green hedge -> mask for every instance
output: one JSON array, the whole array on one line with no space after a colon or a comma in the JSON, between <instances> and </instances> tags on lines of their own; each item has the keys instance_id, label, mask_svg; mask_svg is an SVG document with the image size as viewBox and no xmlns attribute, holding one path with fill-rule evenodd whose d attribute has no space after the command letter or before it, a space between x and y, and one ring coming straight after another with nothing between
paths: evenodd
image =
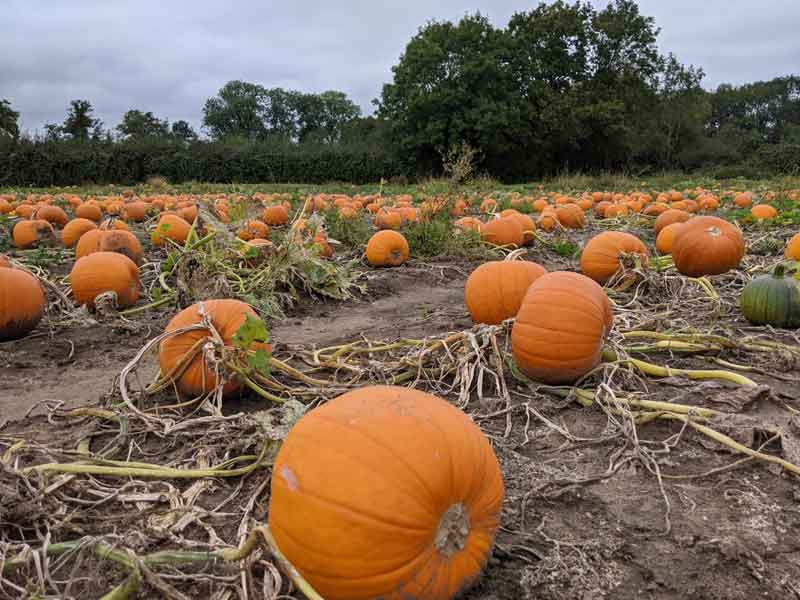
<instances>
[{"instance_id":1,"label":"green hedge","mask_svg":"<svg viewBox=\"0 0 800 600\"><path fill-rule=\"evenodd\" d=\"M278 145L263 143L198 142L187 145L167 140L152 140L140 142L92 142L54 141L42 142L24 140L0 147L0 186L60 186L90 183L111 183L134 184L155 175L163 176L173 182L198 181L224 183L236 182L249 183L254 182L277 183L296 182L319 183L330 181L344 181L354 183L368 183L395 176L410 175L409 167L384 150L351 145Z\"/></svg>"}]
</instances>

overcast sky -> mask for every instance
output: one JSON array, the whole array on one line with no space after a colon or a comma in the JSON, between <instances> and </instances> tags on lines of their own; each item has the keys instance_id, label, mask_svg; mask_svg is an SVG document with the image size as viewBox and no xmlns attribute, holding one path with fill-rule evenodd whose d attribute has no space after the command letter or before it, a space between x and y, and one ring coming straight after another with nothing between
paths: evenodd
<instances>
[{"instance_id":1,"label":"overcast sky","mask_svg":"<svg viewBox=\"0 0 800 600\"><path fill-rule=\"evenodd\" d=\"M203 103L228 80L237 79L304 91L343 90L367 112L411 36L429 19L455 20L477 9L503 27L512 13L531 9L539 2L515 0L379 0L215 1L203 0L3 0L0 29L0 98L8 98L21 114L21 128L34 132L47 122L62 122L70 99L88 98L107 127L115 126L124 112L132 108L154 112L159 118L186 119L199 128ZM722 82L740 83L800 72L800 0L640 0L642 14L653 16L662 30L659 41L662 50L674 52L682 62L701 65L708 74L704 85L710 89ZM596 8L606 3L594 0Z\"/></svg>"}]
</instances>

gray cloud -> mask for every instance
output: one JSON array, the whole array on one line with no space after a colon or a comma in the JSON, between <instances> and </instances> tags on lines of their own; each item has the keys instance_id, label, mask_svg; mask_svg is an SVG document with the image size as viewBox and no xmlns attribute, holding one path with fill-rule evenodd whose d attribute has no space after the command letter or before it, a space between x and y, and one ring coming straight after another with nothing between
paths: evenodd
<instances>
[{"instance_id":1,"label":"gray cloud","mask_svg":"<svg viewBox=\"0 0 800 600\"><path fill-rule=\"evenodd\" d=\"M186 119L199 127L203 102L229 80L239 79L306 91L343 90L367 112L411 36L430 19L456 20L466 13L478 10L503 26L513 12L532 9L536 2L513 0L442 0L436 4L417 0L372 2L308 0L289 4L277 0L217 2L206 0L51 0L46 3L27 0L5 0L0 25L0 97L7 97L22 114L22 128L35 131L47 122L61 122L70 99L89 98L107 127L116 125L127 109L150 110L163 119ZM707 75L705 86L712 88L722 82L741 83L788 74L799 68L800 44L795 25L800 21L800 3L789 0L706 0L639 0L642 13L653 16L660 27L659 47L675 53L681 61L704 67Z\"/></svg>"}]
</instances>

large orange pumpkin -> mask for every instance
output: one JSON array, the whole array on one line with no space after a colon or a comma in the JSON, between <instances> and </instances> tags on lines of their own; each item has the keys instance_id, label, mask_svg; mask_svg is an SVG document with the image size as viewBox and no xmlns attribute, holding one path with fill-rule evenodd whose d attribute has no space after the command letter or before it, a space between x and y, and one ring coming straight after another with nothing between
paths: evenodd
<instances>
[{"instance_id":1,"label":"large orange pumpkin","mask_svg":"<svg viewBox=\"0 0 800 600\"><path fill-rule=\"evenodd\" d=\"M593 280L583 275L570 272L553 272L539 277L529 288L518 311L511 335L512 353L520 370L532 379L551 384L572 383L585 375L600 363L604 339L613 326L613 315L610 302L603 289Z\"/></svg>"},{"instance_id":2,"label":"large orange pumpkin","mask_svg":"<svg viewBox=\"0 0 800 600\"><path fill-rule=\"evenodd\" d=\"M641 256L645 267L649 259L649 254L645 245L635 236L626 232L612 231L607 231L594 236L586 245L581 255L581 271L586 275L599 283L604 284L611 279L621 268L621 260L627 255L637 254Z\"/></svg>"},{"instance_id":3,"label":"large orange pumpkin","mask_svg":"<svg viewBox=\"0 0 800 600\"><path fill-rule=\"evenodd\" d=\"M93 306L97 296L106 292L114 292L117 296L117 305L121 308L126 308L135 304L139 296L140 280L139 269L129 257L113 252L96 252L77 260L70 274L70 283L75 300L80 304Z\"/></svg>"},{"instance_id":4,"label":"large orange pumpkin","mask_svg":"<svg viewBox=\"0 0 800 600\"><path fill-rule=\"evenodd\" d=\"M793 236L788 243L785 252L785 258L793 260L800 261L800 233Z\"/></svg>"},{"instance_id":5,"label":"large orange pumpkin","mask_svg":"<svg viewBox=\"0 0 800 600\"><path fill-rule=\"evenodd\" d=\"M495 454L479 428L461 411L441 399L418 390L389 386L370 386L351 391L306 414L292 427L274 462L269 509L269 525L280 551L325 600L361 600L384 599L449 600L458 596L476 580L491 551L499 521L504 492L502 476Z\"/></svg>"},{"instance_id":6,"label":"large orange pumpkin","mask_svg":"<svg viewBox=\"0 0 800 600\"><path fill-rule=\"evenodd\" d=\"M524 232L521 224L511 217L491 219L481 227L481 236L483 240L492 244L500 246L506 246L519 247L523 245L524 239Z\"/></svg>"},{"instance_id":7,"label":"large orange pumpkin","mask_svg":"<svg viewBox=\"0 0 800 600\"><path fill-rule=\"evenodd\" d=\"M61 233L61 237L63 245L68 248L75 247L82 235L89 231L93 230L97 228L96 224L92 221L84 218L75 218L67 223Z\"/></svg>"},{"instance_id":8,"label":"large orange pumpkin","mask_svg":"<svg viewBox=\"0 0 800 600\"><path fill-rule=\"evenodd\" d=\"M61 227L65 226L69 222L69 217L63 209L57 206L49 205L42 205L34 214L34 218L47 221L50 223L55 224Z\"/></svg>"},{"instance_id":9,"label":"large orange pumpkin","mask_svg":"<svg viewBox=\"0 0 800 600\"><path fill-rule=\"evenodd\" d=\"M741 231L733 224L720 218L711 216L694 217L684 224L677 233L672 243L672 256L676 267L680 273L692 277L721 274L737 267L745 253L745 242Z\"/></svg>"},{"instance_id":10,"label":"large orange pumpkin","mask_svg":"<svg viewBox=\"0 0 800 600\"><path fill-rule=\"evenodd\" d=\"M391 230L383 230L374 234L367 243L366 250L366 257L369 264L374 267L393 266L398 266L404 263L408 259L409 253L409 248L407 240L401 233Z\"/></svg>"},{"instance_id":11,"label":"large orange pumpkin","mask_svg":"<svg viewBox=\"0 0 800 600\"><path fill-rule=\"evenodd\" d=\"M177 243L182 244L185 242L191 229L191 225L181 217L173 214L165 214L160 218L156 227L151 234L151 240L154 246L162 246L167 238Z\"/></svg>"},{"instance_id":12,"label":"large orange pumpkin","mask_svg":"<svg viewBox=\"0 0 800 600\"><path fill-rule=\"evenodd\" d=\"M52 225L47 220L28 220L18 222L14 227L12 231L12 236L14 243L17 248L24 249L34 248L39 246L53 243L56 238Z\"/></svg>"},{"instance_id":13,"label":"large orange pumpkin","mask_svg":"<svg viewBox=\"0 0 800 600\"><path fill-rule=\"evenodd\" d=\"M536 227L534 220L528 215L523 213L516 212L508 216L517 221L523 229L523 245L531 245L535 239L536 235L535 233Z\"/></svg>"},{"instance_id":14,"label":"large orange pumpkin","mask_svg":"<svg viewBox=\"0 0 800 600\"><path fill-rule=\"evenodd\" d=\"M670 224L680 222L686 222L694 216L687 211L675 209L670 209L661 213L657 218L654 225L654 230L656 235L665 227Z\"/></svg>"},{"instance_id":15,"label":"large orange pumpkin","mask_svg":"<svg viewBox=\"0 0 800 600\"><path fill-rule=\"evenodd\" d=\"M230 346L234 336L244 324L248 316L258 319L257 313L246 303L233 299L220 299L201 302L191 305L174 316L164 331L169 332L189 326L201 323L200 305L226 345ZM166 375L172 372L197 343L210 337L210 332L206 329L197 329L166 338L161 342L159 350L159 361L161 373ZM177 388L181 393L194 397L212 391L218 383L217 377L211 366L206 364L202 351L192 361L176 382ZM223 384L223 394L227 396L240 389L242 383L236 378L230 378ZM270 345L254 342L250 350L263 349L269 351Z\"/></svg>"},{"instance_id":16,"label":"large orange pumpkin","mask_svg":"<svg viewBox=\"0 0 800 600\"><path fill-rule=\"evenodd\" d=\"M541 265L528 261L510 260L512 261L493 261L482 264L471 273L465 284L465 303L474 323L498 324L516 315L525 294L532 283L547 272Z\"/></svg>"},{"instance_id":17,"label":"large orange pumpkin","mask_svg":"<svg viewBox=\"0 0 800 600\"><path fill-rule=\"evenodd\" d=\"M34 276L23 270L0 266L0 342L18 339L26 335L35 328L43 316L45 307L45 298L40 284Z\"/></svg>"}]
</instances>

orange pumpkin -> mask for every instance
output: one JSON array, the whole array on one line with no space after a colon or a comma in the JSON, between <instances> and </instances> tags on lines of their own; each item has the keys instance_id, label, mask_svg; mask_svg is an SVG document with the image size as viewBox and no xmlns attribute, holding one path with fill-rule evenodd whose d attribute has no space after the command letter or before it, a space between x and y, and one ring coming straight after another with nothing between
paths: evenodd
<instances>
[{"instance_id":1,"label":"orange pumpkin","mask_svg":"<svg viewBox=\"0 0 800 600\"><path fill-rule=\"evenodd\" d=\"M369 264L374 267L394 266L398 266L402 264L408 259L409 253L409 247L406 238L398 232L391 230L384 230L376 233L369 240L366 247L366 257Z\"/></svg>"},{"instance_id":2,"label":"orange pumpkin","mask_svg":"<svg viewBox=\"0 0 800 600\"><path fill-rule=\"evenodd\" d=\"M34 218L47 221L48 222L63 227L68 223L69 217L63 209L57 206L49 205L42 205L34 214Z\"/></svg>"},{"instance_id":3,"label":"orange pumpkin","mask_svg":"<svg viewBox=\"0 0 800 600\"><path fill-rule=\"evenodd\" d=\"M751 215L755 218L759 220L765 220L772 219L776 217L778 213L776 209L772 206L767 204L759 204L752 207L751 211Z\"/></svg>"},{"instance_id":4,"label":"orange pumpkin","mask_svg":"<svg viewBox=\"0 0 800 600\"><path fill-rule=\"evenodd\" d=\"M9 259L5 256L4 255L0 255L0 267L12 268L13 266Z\"/></svg>"},{"instance_id":5,"label":"orange pumpkin","mask_svg":"<svg viewBox=\"0 0 800 600\"><path fill-rule=\"evenodd\" d=\"M262 220L267 224L273 226L278 226L287 224L289 219L288 210L283 206L281 205L267 206L262 212Z\"/></svg>"},{"instance_id":6,"label":"orange pumpkin","mask_svg":"<svg viewBox=\"0 0 800 600\"><path fill-rule=\"evenodd\" d=\"M534 221L529 215L521 213L515 211L510 217L518 222L522 228L523 232L523 245L531 245L535 239L535 234L536 226Z\"/></svg>"},{"instance_id":7,"label":"orange pumpkin","mask_svg":"<svg viewBox=\"0 0 800 600\"><path fill-rule=\"evenodd\" d=\"M261 221L257 220L251 220L237 234L239 238L246 241L256 239L267 239L269 234L269 227Z\"/></svg>"},{"instance_id":8,"label":"orange pumpkin","mask_svg":"<svg viewBox=\"0 0 800 600\"><path fill-rule=\"evenodd\" d=\"M131 307L138 300L140 284L140 278L139 269L130 258L115 252L95 252L77 260L70 274L70 283L75 300L80 304L93 306L97 296L106 292L114 292L117 297L117 305L121 308Z\"/></svg>"},{"instance_id":9,"label":"orange pumpkin","mask_svg":"<svg viewBox=\"0 0 800 600\"><path fill-rule=\"evenodd\" d=\"M454 222L454 226L458 228L464 230L469 230L474 231L479 233L483 224L480 220L474 217L463 217Z\"/></svg>"},{"instance_id":10,"label":"orange pumpkin","mask_svg":"<svg viewBox=\"0 0 800 600\"><path fill-rule=\"evenodd\" d=\"M748 192L745 192L736 194L733 201L736 206L740 208L746 208L752 206L752 193Z\"/></svg>"},{"instance_id":11,"label":"orange pumpkin","mask_svg":"<svg viewBox=\"0 0 800 600\"><path fill-rule=\"evenodd\" d=\"M199 212L197 205L191 204L190 205L180 208L178 212L179 216L183 219L190 224L194 223L198 216Z\"/></svg>"},{"instance_id":12,"label":"orange pumpkin","mask_svg":"<svg viewBox=\"0 0 800 600\"><path fill-rule=\"evenodd\" d=\"M32 274L20 269L14 269L9 267L0 266L0 342L10 341L24 337L37 326L44 313L45 305L45 297L39 281Z\"/></svg>"},{"instance_id":13,"label":"orange pumpkin","mask_svg":"<svg viewBox=\"0 0 800 600\"><path fill-rule=\"evenodd\" d=\"M99 206L93 204L83 203L75 209L74 213L76 217L90 220L98 223L102 218L102 211Z\"/></svg>"},{"instance_id":14,"label":"orange pumpkin","mask_svg":"<svg viewBox=\"0 0 800 600\"><path fill-rule=\"evenodd\" d=\"M788 243L785 252L785 258L793 260L800 261L800 233L793 236Z\"/></svg>"},{"instance_id":15,"label":"orange pumpkin","mask_svg":"<svg viewBox=\"0 0 800 600\"><path fill-rule=\"evenodd\" d=\"M202 319L200 311L201 306L226 346L232 346L232 339L246 321L247 316L258 319L257 313L246 303L233 299L222 299L200 302L192 305L178 313L165 328L165 333L201 323ZM159 364L162 375L170 375L197 343L210 338L210 332L206 329L199 329L181 333L164 339L159 346ZM212 365L206 365L204 353L200 352L188 365L175 383L179 391L183 394L194 397L210 392L217 386L218 380ZM227 396L239 390L242 382L236 378L228 378L223 384L223 394ZM270 351L271 346L255 341L248 350L255 351L259 349Z\"/></svg>"},{"instance_id":16,"label":"orange pumpkin","mask_svg":"<svg viewBox=\"0 0 800 600\"><path fill-rule=\"evenodd\" d=\"M640 256L645 267L649 259L649 254L644 244L637 237L625 232L613 231L607 231L594 236L585 246L581 255L581 272L602 285L614 277L621 267L621 261L626 256L636 254Z\"/></svg>"},{"instance_id":17,"label":"orange pumpkin","mask_svg":"<svg viewBox=\"0 0 800 600\"><path fill-rule=\"evenodd\" d=\"M353 600L392 599L447 600L457 597L476 580L491 551L499 521L504 489L501 472L494 452L479 428L461 411L438 397L413 389L390 386L370 386L351 391L307 413L292 427L274 462L269 509L269 527L282 554L325 600Z\"/></svg>"},{"instance_id":18,"label":"orange pumpkin","mask_svg":"<svg viewBox=\"0 0 800 600\"><path fill-rule=\"evenodd\" d=\"M692 214L684 210L670 209L660 214L655 221L654 228L655 233L657 234L665 227L670 224L680 222L685 222L692 218Z\"/></svg>"},{"instance_id":19,"label":"orange pumpkin","mask_svg":"<svg viewBox=\"0 0 800 600\"><path fill-rule=\"evenodd\" d=\"M100 240L105 232L99 229L94 229L86 232L79 238L75 248L76 260L95 252L99 251Z\"/></svg>"},{"instance_id":20,"label":"orange pumpkin","mask_svg":"<svg viewBox=\"0 0 800 600\"><path fill-rule=\"evenodd\" d=\"M324 231L320 230L314 235L312 242L314 248L322 258L331 258L333 255L333 250L328 241L327 235Z\"/></svg>"},{"instance_id":21,"label":"orange pumpkin","mask_svg":"<svg viewBox=\"0 0 800 600\"><path fill-rule=\"evenodd\" d=\"M662 229L657 236L656 241L656 248L658 252L664 255L671 254L675 237L678 231L683 225L683 223L671 223Z\"/></svg>"},{"instance_id":22,"label":"orange pumpkin","mask_svg":"<svg viewBox=\"0 0 800 600\"><path fill-rule=\"evenodd\" d=\"M518 312L511 334L512 354L521 371L530 378L550 384L562 384L573 383L600 364L604 339L613 326L613 315L610 302L603 289L594 281L586 276L570 272L553 272L541 276L529 287Z\"/></svg>"},{"instance_id":23,"label":"orange pumpkin","mask_svg":"<svg viewBox=\"0 0 800 600\"><path fill-rule=\"evenodd\" d=\"M191 229L191 225L179 216L172 214L164 214L160 218L156 227L151 234L151 240L154 246L162 246L167 238L177 243L181 244L185 243Z\"/></svg>"},{"instance_id":24,"label":"orange pumpkin","mask_svg":"<svg viewBox=\"0 0 800 600\"><path fill-rule=\"evenodd\" d=\"M493 261L482 264L471 273L465 284L465 303L474 323L498 324L516 315L527 289L535 280L546 273L545 268L535 262L515 260L509 261Z\"/></svg>"},{"instance_id":25,"label":"orange pumpkin","mask_svg":"<svg viewBox=\"0 0 800 600\"><path fill-rule=\"evenodd\" d=\"M147 220L147 212L150 207L146 202L140 201L135 201L125 205L124 214L126 219L135 222L141 222Z\"/></svg>"},{"instance_id":26,"label":"orange pumpkin","mask_svg":"<svg viewBox=\"0 0 800 600\"><path fill-rule=\"evenodd\" d=\"M401 213L395 210L388 210L382 209L375 215L375 223L378 228L384 230L391 230L398 229L402 226L403 220Z\"/></svg>"},{"instance_id":27,"label":"orange pumpkin","mask_svg":"<svg viewBox=\"0 0 800 600\"><path fill-rule=\"evenodd\" d=\"M53 243L56 239L55 233L50 223L45 220L29 220L17 222L12 231L12 236L15 246L20 249L27 249Z\"/></svg>"},{"instance_id":28,"label":"orange pumpkin","mask_svg":"<svg viewBox=\"0 0 800 600\"><path fill-rule=\"evenodd\" d=\"M680 273L692 277L721 274L737 267L745 253L745 242L741 231L733 224L717 217L709 216L701 216L693 219L683 224L676 234L672 246L672 256L676 267Z\"/></svg>"},{"instance_id":29,"label":"orange pumpkin","mask_svg":"<svg viewBox=\"0 0 800 600\"><path fill-rule=\"evenodd\" d=\"M522 226L517 220L508 217L491 219L481 227L481 236L484 241L499 246L503 246L522 247L524 240L524 232Z\"/></svg>"},{"instance_id":30,"label":"orange pumpkin","mask_svg":"<svg viewBox=\"0 0 800 600\"><path fill-rule=\"evenodd\" d=\"M492 213L496 211L497 207L497 201L491 198L485 198L482 202L479 208L480 212L485 213Z\"/></svg>"},{"instance_id":31,"label":"orange pumpkin","mask_svg":"<svg viewBox=\"0 0 800 600\"><path fill-rule=\"evenodd\" d=\"M99 224L99 230L120 230L129 231L130 229L128 225L122 220L118 218L114 217L109 217Z\"/></svg>"},{"instance_id":32,"label":"orange pumpkin","mask_svg":"<svg viewBox=\"0 0 800 600\"><path fill-rule=\"evenodd\" d=\"M75 247L81 236L87 232L97 228L94 222L90 220L82 218L77 218L68 222L61 232L61 239L64 246L68 248Z\"/></svg>"},{"instance_id":33,"label":"orange pumpkin","mask_svg":"<svg viewBox=\"0 0 800 600\"><path fill-rule=\"evenodd\" d=\"M556 208L556 215L560 224L565 227L568 228L578 229L583 227L585 222L583 210L576 204L572 203L567 203Z\"/></svg>"},{"instance_id":34,"label":"orange pumpkin","mask_svg":"<svg viewBox=\"0 0 800 600\"><path fill-rule=\"evenodd\" d=\"M137 266L142 264L144 257L143 250L141 244L134 234L129 231L114 230L112 231L103 231L99 239L98 251L103 252L116 252L126 256L132 260Z\"/></svg>"},{"instance_id":35,"label":"orange pumpkin","mask_svg":"<svg viewBox=\"0 0 800 600\"><path fill-rule=\"evenodd\" d=\"M658 216L670 209L666 203L658 202L646 207L641 213L647 216Z\"/></svg>"}]
</instances>

